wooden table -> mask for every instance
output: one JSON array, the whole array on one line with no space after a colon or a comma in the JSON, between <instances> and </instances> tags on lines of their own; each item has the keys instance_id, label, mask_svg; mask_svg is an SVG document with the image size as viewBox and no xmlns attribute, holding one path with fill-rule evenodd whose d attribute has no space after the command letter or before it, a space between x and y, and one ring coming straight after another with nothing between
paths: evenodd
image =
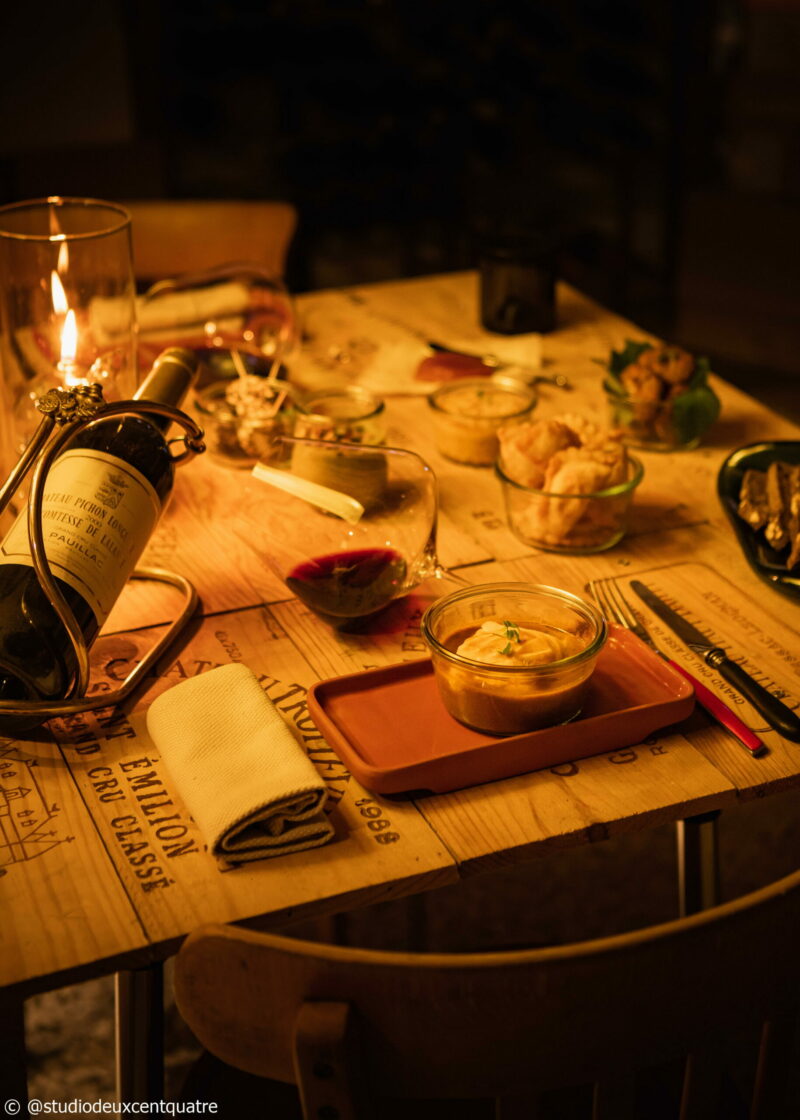
<instances>
[{"instance_id":1,"label":"wooden table","mask_svg":"<svg viewBox=\"0 0 800 1120\"><path fill-rule=\"evenodd\" d=\"M317 679L425 655L418 628L422 603L414 596L390 610L390 621L364 634L338 635L290 596L271 573L235 508L242 475L202 456L180 472L175 495L145 559L188 575L200 592L203 610L187 638L129 712L101 711L54 723L37 741L0 742L0 985L10 1008L32 993L118 970L136 970L168 957L192 928L204 922L256 922L265 928L435 888L467 875L529 859L534 855L712 811L800 785L800 747L766 730L760 717L642 608L657 640L735 705L770 748L757 761L720 729L699 719L633 748L453 793L408 801L383 799L359 786L316 730L306 708L306 689ZM521 544L506 528L497 481L490 470L457 466L440 457L433 447L427 405L422 397L394 396L387 399L388 441L422 451L437 473L441 496L440 557L449 567L470 566L470 580L535 580L581 593L590 578L651 573L650 582L679 599L792 706L800 701L800 666L796 654L800 608L763 585L746 565L715 495L719 464L733 448L764 438L800 438L800 430L715 377L723 415L699 450L674 454L640 453L646 467L626 539L610 552L586 558L535 552ZM265 689L316 763L331 792L336 839L324 848L223 871L210 855L145 730L143 712L155 695L182 679L239 659L262 677ZM543 363L543 373L567 373L576 391L540 388L539 416L574 411L605 420L600 371L592 361L642 331L563 285L558 291L560 328L541 340L520 338L520 357ZM407 326L410 336L492 350L497 340L479 331L474 275L459 274L351 289L380 342L381 323ZM138 658L172 613L171 592L138 583L127 588L93 653L94 689L105 690ZM371 827L376 807L398 840L387 845Z\"/></svg>"}]
</instances>

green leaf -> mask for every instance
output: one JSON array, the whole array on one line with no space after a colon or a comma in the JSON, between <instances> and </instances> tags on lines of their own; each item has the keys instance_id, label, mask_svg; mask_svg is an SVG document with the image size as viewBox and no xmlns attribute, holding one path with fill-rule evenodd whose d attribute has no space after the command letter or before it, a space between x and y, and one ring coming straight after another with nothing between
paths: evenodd
<instances>
[{"instance_id":1,"label":"green leaf","mask_svg":"<svg viewBox=\"0 0 800 1120\"><path fill-rule=\"evenodd\" d=\"M677 444L682 446L693 443L698 440L718 418L720 410L720 402L713 390L705 383L705 372L702 382L675 397L673 401L673 422Z\"/></svg>"},{"instance_id":2,"label":"green leaf","mask_svg":"<svg viewBox=\"0 0 800 1120\"><path fill-rule=\"evenodd\" d=\"M505 628L507 643L505 647L499 651L501 654L508 655L512 654L512 641L521 642L520 631L518 625L508 620L503 620L503 625Z\"/></svg>"},{"instance_id":3,"label":"green leaf","mask_svg":"<svg viewBox=\"0 0 800 1120\"><path fill-rule=\"evenodd\" d=\"M698 387L705 386L707 383L708 376L711 372L710 363L707 357L700 357L695 360L694 370L687 386L691 389Z\"/></svg>"},{"instance_id":4,"label":"green leaf","mask_svg":"<svg viewBox=\"0 0 800 1120\"><path fill-rule=\"evenodd\" d=\"M623 349L619 351L611 351L607 366L612 377L617 377L629 366L638 360L642 353L654 348L652 343L645 341L636 341L628 339Z\"/></svg>"}]
</instances>

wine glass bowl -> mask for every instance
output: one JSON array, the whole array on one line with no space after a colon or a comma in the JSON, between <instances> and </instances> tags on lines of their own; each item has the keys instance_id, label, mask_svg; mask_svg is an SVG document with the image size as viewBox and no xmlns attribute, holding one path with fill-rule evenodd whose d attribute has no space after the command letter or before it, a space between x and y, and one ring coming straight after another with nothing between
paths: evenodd
<instances>
[{"instance_id":1,"label":"wine glass bowl","mask_svg":"<svg viewBox=\"0 0 800 1120\"><path fill-rule=\"evenodd\" d=\"M295 345L296 326L292 299L282 279L257 265L228 264L211 270L186 274L161 281L149 288L139 302L139 348L142 362L169 345L196 351L201 360L200 386L235 378L243 365L247 374L278 376L284 359Z\"/></svg>"},{"instance_id":2,"label":"wine glass bowl","mask_svg":"<svg viewBox=\"0 0 800 1120\"><path fill-rule=\"evenodd\" d=\"M353 523L318 506L308 499L265 484L253 475L242 498L248 531L269 564L290 591L310 609L336 626L371 616L430 577L445 574L436 554L437 486L433 470L418 454L404 449L291 438L278 440L284 449L280 469L297 479L351 497L364 509Z\"/></svg>"}]
</instances>

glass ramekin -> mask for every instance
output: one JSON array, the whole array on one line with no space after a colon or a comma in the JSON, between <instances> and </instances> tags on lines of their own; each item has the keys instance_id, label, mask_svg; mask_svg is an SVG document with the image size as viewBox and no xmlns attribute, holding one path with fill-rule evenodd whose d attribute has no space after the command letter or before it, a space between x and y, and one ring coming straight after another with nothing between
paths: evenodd
<instances>
[{"instance_id":1,"label":"glass ramekin","mask_svg":"<svg viewBox=\"0 0 800 1120\"><path fill-rule=\"evenodd\" d=\"M199 422L204 430L209 453L226 465L239 468L248 468L258 461L268 461L279 455L274 440L292 430L294 411L282 408L273 413L278 389L266 388L263 407L241 412L229 400L227 395L231 385L237 385L237 381L224 380L213 383L197 395L194 403Z\"/></svg>"},{"instance_id":2,"label":"glass ramekin","mask_svg":"<svg viewBox=\"0 0 800 1120\"><path fill-rule=\"evenodd\" d=\"M604 385L609 412L609 425L623 433L624 442L630 446L651 451L668 451L691 450L697 447L715 420L719 410L718 398L707 384L692 388L687 388L674 397L662 400L650 401L631 396L607 381Z\"/></svg>"},{"instance_id":3,"label":"glass ramekin","mask_svg":"<svg viewBox=\"0 0 800 1120\"><path fill-rule=\"evenodd\" d=\"M431 605L422 618L421 631L431 656L437 685L446 710L456 719L470 728L499 736L511 735L568 722L579 714L597 658L607 638L607 625L597 606L566 591L543 585L520 583L494 583L458 590ZM488 620L572 633L586 642L581 652L546 665L488 664L459 655L456 650L463 640Z\"/></svg>"},{"instance_id":4,"label":"glass ramekin","mask_svg":"<svg viewBox=\"0 0 800 1120\"><path fill-rule=\"evenodd\" d=\"M627 530L628 516L635 489L642 480L644 469L640 461L629 454L627 480L609 488L588 494L553 493L525 486L509 478L498 461L495 466L495 472L501 484L509 526L514 534L526 544L550 551L574 554L587 554L605 551L619 542Z\"/></svg>"},{"instance_id":5,"label":"glass ramekin","mask_svg":"<svg viewBox=\"0 0 800 1120\"><path fill-rule=\"evenodd\" d=\"M294 425L294 436L300 438L373 445L382 444L385 440L385 402L361 386L349 386L342 389L312 396L303 403L304 411L297 413Z\"/></svg>"},{"instance_id":6,"label":"glass ramekin","mask_svg":"<svg viewBox=\"0 0 800 1120\"><path fill-rule=\"evenodd\" d=\"M441 454L454 461L468 465L491 466L498 454L498 429L527 420L538 402L535 388L511 377L486 378L459 380L443 385L432 393L428 399L433 413L436 444Z\"/></svg>"}]
</instances>

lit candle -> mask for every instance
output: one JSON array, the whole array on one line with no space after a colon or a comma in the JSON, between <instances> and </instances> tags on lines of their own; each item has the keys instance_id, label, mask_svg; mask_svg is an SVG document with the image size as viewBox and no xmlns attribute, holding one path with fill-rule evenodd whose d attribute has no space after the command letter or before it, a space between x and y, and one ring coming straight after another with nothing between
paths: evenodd
<instances>
[{"instance_id":1,"label":"lit candle","mask_svg":"<svg viewBox=\"0 0 800 1120\"><path fill-rule=\"evenodd\" d=\"M61 332L60 353L57 369L63 379L64 386L69 388L79 384L86 384L86 378L79 374L76 358L78 335L75 311L68 307L65 291L57 272L53 271L51 275L51 287L53 306L56 313L65 315Z\"/></svg>"},{"instance_id":2,"label":"lit candle","mask_svg":"<svg viewBox=\"0 0 800 1120\"><path fill-rule=\"evenodd\" d=\"M65 387L71 387L78 384L85 384L87 380L79 375L76 362L77 342L77 324L74 310L69 309L66 314L61 336L61 356L58 366L59 371L63 374Z\"/></svg>"}]
</instances>

